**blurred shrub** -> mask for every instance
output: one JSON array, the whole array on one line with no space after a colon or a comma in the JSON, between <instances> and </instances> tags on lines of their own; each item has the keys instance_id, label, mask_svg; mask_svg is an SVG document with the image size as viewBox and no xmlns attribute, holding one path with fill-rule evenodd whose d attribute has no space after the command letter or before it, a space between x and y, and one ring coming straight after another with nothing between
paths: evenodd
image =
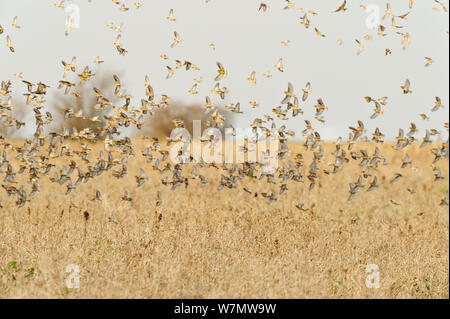
<instances>
[{"instance_id":1,"label":"blurred shrub","mask_svg":"<svg viewBox=\"0 0 450 319\"><path fill-rule=\"evenodd\" d=\"M213 119L210 113L205 113L205 107L201 104L185 104L179 101L169 102L167 107L155 109L152 114L145 117L141 130L135 131L139 135L162 137L168 137L175 127L174 120L178 120L183 121L184 127L193 135L193 120L201 120L202 131L207 128L208 123L214 125ZM235 115L222 107L217 107L218 113L226 117L222 126L218 128L223 132L226 127L229 127L232 122L232 115Z\"/></svg>"}]
</instances>

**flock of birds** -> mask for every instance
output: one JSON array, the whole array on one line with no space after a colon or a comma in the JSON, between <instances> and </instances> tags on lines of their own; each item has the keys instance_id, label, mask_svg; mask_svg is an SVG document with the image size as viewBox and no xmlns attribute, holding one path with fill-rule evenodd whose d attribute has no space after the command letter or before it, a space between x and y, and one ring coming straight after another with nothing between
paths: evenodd
<instances>
[{"instance_id":1,"label":"flock of birds","mask_svg":"<svg viewBox=\"0 0 450 319\"><path fill-rule=\"evenodd\" d=\"M26 90L24 97L26 105L31 105L34 115L36 128L32 138L28 138L18 147L1 135L0 142L3 148L0 158L0 171L4 176L2 187L8 197L14 196L17 207L23 207L40 191L39 180L46 177L52 182L65 188L65 195L75 191L80 183L86 183L103 174L109 174L118 179L126 178L128 174L128 164L137 156L142 156L149 168L161 174L161 184L173 189L195 183L200 187L206 187L210 183L201 170L210 169L221 171L217 189L237 189L241 181L247 179L265 181L269 190L259 194L246 187L239 187L251 196L264 198L270 203L289 190L289 184L294 182L307 183L309 190L313 190L323 174L330 175L339 173L344 166L356 163L361 172L356 181L349 184L349 200L353 199L361 190L372 191L379 187L378 175L379 168L390 164L377 145L384 143L384 133L378 128L368 135L363 121L358 121L356 126L350 126L348 140L338 137L330 160L324 150L324 142L311 121L304 119L305 128L302 132L304 153L292 154L287 140L296 134L284 125L277 127L274 117L285 121L303 114L302 105L308 101L312 91L312 84L308 82L298 92L290 82L281 96L280 105L271 109L272 113L253 120L250 126L256 136L276 136L279 142L277 155L280 165L275 173L264 173L260 162L249 161L239 164L207 163L202 160L174 164L170 162L168 148L175 140L167 138L166 145L160 138L140 136L149 145L142 150L137 150L130 137L121 137L121 129L125 127L143 128L145 116L151 116L159 110L169 107L169 95L155 93L148 76L144 79L145 96L141 99L139 107L132 106L132 97L127 94L119 77L114 75L114 97L109 96L97 88L92 89L97 103L91 107L97 110L108 111L105 115L88 117L80 110L69 107L64 109L64 119L80 118L103 124L97 127L88 127L79 131L65 128L58 132L51 131L46 134L45 128L53 122L53 115L46 108L46 96L49 85L22 80ZM428 147L434 158L431 164L435 182L446 179L436 164L449 157L449 141L442 142L433 141L433 137L441 135L439 129L428 129L420 138L416 124L412 122L408 130L400 129L393 149L402 152L417 143L422 148ZM96 76L88 66L80 68L74 56L70 61L62 61L62 79L58 81L57 89L79 100L80 94L74 90L78 83L65 79L73 74L82 83L89 82ZM26 124L13 117L12 84L11 80L1 80L0 101L1 123L4 127L18 130ZM398 31L403 28L397 24L395 19L407 19L409 12L395 15L388 3L382 21L390 18L392 30L401 36L402 47L405 51L411 43L410 33ZM205 125L219 128L224 125L226 117L210 96L205 96L204 108L210 119ZM221 62L217 62L217 73L211 93L223 101L230 91L219 83L228 76L228 70ZM388 96L374 98L366 95L363 99L374 107L370 120L380 116L388 102ZM171 79L177 70L201 70L198 66L190 61L175 60L175 67L167 66L167 79ZM388 182L395 183L406 175L405 169L417 170L407 152L398 171ZM114 45L120 55L126 55L128 51L121 45L122 25L111 23L106 27L118 33ZM300 24L308 30L317 12L300 8ZM316 121L324 123L324 114L329 109L323 99L319 98L314 105ZM149 178L142 167L134 177L138 188L144 185ZM244 113L238 101L224 106L235 114ZM410 80L406 79L399 89L404 94L413 94ZM429 111L434 112L445 107L440 98L436 97ZM92 142L104 142L104 150L92 155ZM198 76L188 94L198 94L197 88L203 79ZM170 48L176 47L182 40L179 32L175 32ZM387 37L388 26L378 25L378 37ZM126 190L120 198L124 203L133 201L133 197ZM161 206L163 202L161 191L156 191L155 206ZM117 0L112 0L123 13L131 9ZM348 10L346 0L333 13L340 14ZM448 12L445 5L437 0L433 0L439 5L432 10ZM283 58L274 65L275 71L284 72ZM6 34L6 44L11 53L15 52L10 36ZM166 19L173 23L177 21L174 10L170 10ZM101 202L103 196L97 189L91 200ZM249 83L256 85L256 72L252 71L248 78ZM173 127L185 127L183 120L174 118ZM12 20L11 28L21 29L16 15ZM265 13L270 7L265 3L260 3L258 10ZM286 0L284 9L288 10L296 7L293 2ZM211 146L216 142L212 136L201 141ZM357 40L359 55L364 49L363 40ZM448 206L448 192L438 205ZM72 30L70 19L64 34L68 37ZM22 185L17 181L17 176L26 176L26 183ZM312 162L306 163L305 152L312 154ZM64 0L55 3L56 7L64 9L65 4ZM322 38L327 36L314 26L315 33ZM434 62L433 58L425 57L427 68ZM9 29L0 24L0 37ZM302 211L308 210L302 202L295 206ZM247 139L243 152L248 152L251 141ZM376 145L372 154L366 149L367 145ZM397 199L390 199L392 205L402 205ZM56 160L66 161L67 165L57 166ZM259 106L258 102L250 101L250 107L255 108ZM427 114L419 114L423 120L430 119ZM104 63L97 56L93 64ZM412 187L407 187L408 193L417 193ZM289 46L289 40L281 41L282 46ZM413 10L414 0L409 0L409 8ZM14 77L23 78L23 73L15 73ZM134 6L138 10L143 4L136 2ZM162 60L169 60L166 54L161 54ZM216 50L215 43L210 43L210 49ZM270 78L271 74L268 70L263 77ZM444 129L449 130L449 123L444 123ZM372 36L367 35L364 40L373 40ZM386 56L393 52L387 48ZM339 39L338 44L343 45L343 40ZM117 223L112 215L110 221Z\"/></svg>"}]
</instances>

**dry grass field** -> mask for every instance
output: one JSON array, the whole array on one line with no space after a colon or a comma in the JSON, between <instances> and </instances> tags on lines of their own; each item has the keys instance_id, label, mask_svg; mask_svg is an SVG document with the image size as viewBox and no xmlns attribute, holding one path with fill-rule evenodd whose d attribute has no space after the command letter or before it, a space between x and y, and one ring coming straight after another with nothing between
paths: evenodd
<instances>
[{"instance_id":1,"label":"dry grass field","mask_svg":"<svg viewBox=\"0 0 450 319\"><path fill-rule=\"evenodd\" d=\"M190 181L189 188L179 187L174 192L160 183L161 175L152 170L140 153L146 143L136 140L136 156L128 165L128 177L118 180L109 172L79 185L75 191L65 197L65 189L43 177L40 182L41 192L22 208L17 207L1 188L2 206L0 213L0 298L277 298L449 298L449 207L438 205L448 192L448 158L437 163L446 179L435 182L431 165L433 157L428 146L422 149L412 146L403 151L393 151L391 145L380 146L380 150L390 164L377 170L380 188L371 192L361 191L352 201L348 201L349 183L355 182L361 172L358 161L349 162L335 175L322 174L320 181L312 191L308 191L308 183L289 182L289 191L270 204L260 195L256 197L242 190L243 185L256 193L277 191L279 186L246 179L235 189L217 190L221 172L212 168L202 171L211 183L201 190L198 181ZM380 289L370 289L365 286L367 264L377 264L380 271ZM66 268L70 263L80 266L80 289L67 288L65 282L67 277ZM142 187L137 188L135 178L141 166L150 178ZM402 158L407 151L417 169L400 168ZM363 147L373 154L375 144L355 145L355 151ZM321 165L325 168L334 145L325 147L327 157ZM405 177L394 183L389 183L396 172L401 172ZM162 194L162 205L157 207L154 200L159 189ZM132 198L130 203L120 199L126 189ZM102 201L91 201L97 189L101 192ZM302 152L302 145L292 145L292 152ZM308 211L301 211L294 206L301 201ZM418 192L411 196L408 187L414 188ZM57 160L68 166L68 158ZM305 151L306 168L310 161ZM401 205L394 205L389 200L396 200ZM112 212L117 223L110 221ZM101 146L89 146L94 149L100 150Z\"/></svg>"}]
</instances>

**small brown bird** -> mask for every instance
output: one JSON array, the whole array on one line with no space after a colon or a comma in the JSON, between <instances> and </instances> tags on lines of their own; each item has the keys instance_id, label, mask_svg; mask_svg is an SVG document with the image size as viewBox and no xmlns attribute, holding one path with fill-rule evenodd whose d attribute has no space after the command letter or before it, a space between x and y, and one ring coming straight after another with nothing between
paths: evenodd
<instances>
[{"instance_id":1,"label":"small brown bird","mask_svg":"<svg viewBox=\"0 0 450 319\"><path fill-rule=\"evenodd\" d=\"M101 61L99 56L97 56L94 61L93 63L96 64L100 64L104 62L102 59Z\"/></svg>"},{"instance_id":2,"label":"small brown bird","mask_svg":"<svg viewBox=\"0 0 450 319\"><path fill-rule=\"evenodd\" d=\"M174 40L172 44L171 43L170 48L173 48L181 42L181 39L179 35L175 30L174 32Z\"/></svg>"},{"instance_id":3,"label":"small brown bird","mask_svg":"<svg viewBox=\"0 0 450 319\"><path fill-rule=\"evenodd\" d=\"M445 13L447 12L447 9L443 3L437 0L434 0L435 2L439 4Z\"/></svg>"},{"instance_id":4,"label":"small brown bird","mask_svg":"<svg viewBox=\"0 0 450 319\"><path fill-rule=\"evenodd\" d=\"M306 87L302 89L303 93L302 100L303 102L307 100L308 96L312 91L311 84L310 82L307 82Z\"/></svg>"},{"instance_id":5,"label":"small brown bird","mask_svg":"<svg viewBox=\"0 0 450 319\"><path fill-rule=\"evenodd\" d=\"M279 70L280 72L284 72L283 61L283 60L281 57L278 62L275 66L275 68Z\"/></svg>"},{"instance_id":6,"label":"small brown bird","mask_svg":"<svg viewBox=\"0 0 450 319\"><path fill-rule=\"evenodd\" d=\"M256 76L255 78L256 72L254 71L253 70L248 79L248 81L251 83L255 85L256 85Z\"/></svg>"},{"instance_id":7,"label":"small brown bird","mask_svg":"<svg viewBox=\"0 0 450 319\"><path fill-rule=\"evenodd\" d=\"M446 195L441 201L439 205L442 206L449 206L449 194L447 193Z\"/></svg>"},{"instance_id":8,"label":"small brown bird","mask_svg":"<svg viewBox=\"0 0 450 319\"><path fill-rule=\"evenodd\" d=\"M442 103L440 98L437 95L435 98L435 104L432 110L432 112L434 112L438 110L439 108L443 108L445 107Z\"/></svg>"},{"instance_id":9,"label":"small brown bird","mask_svg":"<svg viewBox=\"0 0 450 319\"><path fill-rule=\"evenodd\" d=\"M346 0L344 0L344 1L334 12L336 13L341 11L345 11L348 9L344 6L346 6Z\"/></svg>"},{"instance_id":10,"label":"small brown bird","mask_svg":"<svg viewBox=\"0 0 450 319\"><path fill-rule=\"evenodd\" d=\"M101 194L99 190L96 190L94 198L91 199L91 201L97 201L101 202L102 201L101 196Z\"/></svg>"},{"instance_id":11,"label":"small brown bird","mask_svg":"<svg viewBox=\"0 0 450 319\"><path fill-rule=\"evenodd\" d=\"M217 67L218 65L218 71L217 69L218 74L215 78L214 80L216 81L220 81L222 79L227 76L227 72L224 67L220 62L216 62Z\"/></svg>"},{"instance_id":12,"label":"small brown bird","mask_svg":"<svg viewBox=\"0 0 450 319\"><path fill-rule=\"evenodd\" d=\"M358 48L357 55L361 55L359 54L363 51L364 47L364 44L363 46L362 42L357 39L355 40L359 46Z\"/></svg>"},{"instance_id":13,"label":"small brown bird","mask_svg":"<svg viewBox=\"0 0 450 319\"><path fill-rule=\"evenodd\" d=\"M390 202L395 205L400 206L401 205L398 201L391 199Z\"/></svg>"},{"instance_id":14,"label":"small brown bird","mask_svg":"<svg viewBox=\"0 0 450 319\"><path fill-rule=\"evenodd\" d=\"M374 112L371 116L371 117L369 118L374 119L379 115L384 113L383 112L381 108L381 106L376 100L375 103L375 107Z\"/></svg>"},{"instance_id":15,"label":"small brown bird","mask_svg":"<svg viewBox=\"0 0 450 319\"><path fill-rule=\"evenodd\" d=\"M326 35L321 32L316 28L315 29L316 35L320 37L326 37Z\"/></svg>"},{"instance_id":16,"label":"small brown bird","mask_svg":"<svg viewBox=\"0 0 450 319\"><path fill-rule=\"evenodd\" d=\"M392 15L392 11L390 3L388 3L387 2L386 7L385 13L382 19L384 20L385 19Z\"/></svg>"},{"instance_id":17,"label":"small brown bird","mask_svg":"<svg viewBox=\"0 0 450 319\"><path fill-rule=\"evenodd\" d=\"M170 9L169 14L166 18L167 20L175 22L176 20L174 17L174 10L172 9Z\"/></svg>"},{"instance_id":18,"label":"small brown bird","mask_svg":"<svg viewBox=\"0 0 450 319\"><path fill-rule=\"evenodd\" d=\"M161 206L162 202L162 196L160 191L157 191L156 202L156 207L157 207Z\"/></svg>"},{"instance_id":19,"label":"small brown bird","mask_svg":"<svg viewBox=\"0 0 450 319\"><path fill-rule=\"evenodd\" d=\"M408 12L402 15L396 16L397 17L401 19L406 19L407 15L408 16L410 12Z\"/></svg>"},{"instance_id":20,"label":"small brown bird","mask_svg":"<svg viewBox=\"0 0 450 319\"><path fill-rule=\"evenodd\" d=\"M435 62L434 61L433 59L429 57L425 57L426 61L425 67L428 67Z\"/></svg>"},{"instance_id":21,"label":"small brown bird","mask_svg":"<svg viewBox=\"0 0 450 319\"><path fill-rule=\"evenodd\" d=\"M16 15L13 19L12 26L13 27L18 29L22 27L17 24L18 17Z\"/></svg>"},{"instance_id":22,"label":"small brown bird","mask_svg":"<svg viewBox=\"0 0 450 319\"><path fill-rule=\"evenodd\" d=\"M266 12L268 7L267 4L263 3L260 3L259 9L258 11L264 10L262 11L265 12Z\"/></svg>"},{"instance_id":23,"label":"small brown bird","mask_svg":"<svg viewBox=\"0 0 450 319\"><path fill-rule=\"evenodd\" d=\"M10 50L10 51L14 53L15 51L14 47L12 45L11 40L8 34L6 37L7 44L6 45Z\"/></svg>"},{"instance_id":24,"label":"small brown bird","mask_svg":"<svg viewBox=\"0 0 450 319\"><path fill-rule=\"evenodd\" d=\"M401 89L402 89L404 94L412 93L412 91L410 89L410 83L409 79L406 79L405 83L402 87L401 85Z\"/></svg>"}]
</instances>

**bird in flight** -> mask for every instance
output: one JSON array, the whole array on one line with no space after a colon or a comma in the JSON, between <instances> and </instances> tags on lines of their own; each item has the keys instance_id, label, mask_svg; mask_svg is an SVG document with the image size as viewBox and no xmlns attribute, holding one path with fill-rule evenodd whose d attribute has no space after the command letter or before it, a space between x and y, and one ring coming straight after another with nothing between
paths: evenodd
<instances>
[{"instance_id":1,"label":"bird in flight","mask_svg":"<svg viewBox=\"0 0 450 319\"><path fill-rule=\"evenodd\" d=\"M308 97L308 96L312 91L311 85L310 82L307 82L306 87L302 89L303 93L302 99L303 103Z\"/></svg>"},{"instance_id":2,"label":"bird in flight","mask_svg":"<svg viewBox=\"0 0 450 319\"><path fill-rule=\"evenodd\" d=\"M8 34L6 37L6 41L7 41L6 45L10 50L10 51L14 53L15 51L15 50L11 42L10 36Z\"/></svg>"},{"instance_id":3,"label":"bird in flight","mask_svg":"<svg viewBox=\"0 0 450 319\"><path fill-rule=\"evenodd\" d=\"M404 94L408 94L409 92L411 95L412 91L410 89L410 83L409 79L406 79L405 83L402 87L401 85L401 89L402 89Z\"/></svg>"},{"instance_id":4,"label":"bird in flight","mask_svg":"<svg viewBox=\"0 0 450 319\"><path fill-rule=\"evenodd\" d=\"M357 39L355 40L359 46L358 48L357 55L360 55L364 48L364 46L361 41L360 41Z\"/></svg>"},{"instance_id":5,"label":"bird in flight","mask_svg":"<svg viewBox=\"0 0 450 319\"><path fill-rule=\"evenodd\" d=\"M172 9L170 9L169 14L166 18L167 20L175 22L176 20L174 17L174 10Z\"/></svg>"},{"instance_id":6,"label":"bird in flight","mask_svg":"<svg viewBox=\"0 0 450 319\"><path fill-rule=\"evenodd\" d=\"M18 17L16 15L13 19L12 26L13 27L18 29L22 27L17 24Z\"/></svg>"},{"instance_id":7,"label":"bird in flight","mask_svg":"<svg viewBox=\"0 0 450 319\"><path fill-rule=\"evenodd\" d=\"M278 62L275 66L275 68L279 70L280 72L284 72L283 61L283 60L281 57Z\"/></svg>"},{"instance_id":8,"label":"bird in flight","mask_svg":"<svg viewBox=\"0 0 450 319\"><path fill-rule=\"evenodd\" d=\"M326 35L321 32L315 27L315 31L317 36L322 37L326 37Z\"/></svg>"},{"instance_id":9,"label":"bird in flight","mask_svg":"<svg viewBox=\"0 0 450 319\"><path fill-rule=\"evenodd\" d=\"M435 99L435 104L433 108L432 107L432 112L434 112L441 108L442 108L446 107L442 104L440 97L436 96Z\"/></svg>"},{"instance_id":10,"label":"bird in flight","mask_svg":"<svg viewBox=\"0 0 450 319\"><path fill-rule=\"evenodd\" d=\"M218 71L217 69L218 74L215 78L214 80L216 81L220 81L222 79L227 76L227 72L223 66L220 62L216 62L216 63L218 67Z\"/></svg>"},{"instance_id":11,"label":"bird in flight","mask_svg":"<svg viewBox=\"0 0 450 319\"><path fill-rule=\"evenodd\" d=\"M248 79L249 82L255 85L256 85L256 76L255 78L256 73L254 70L250 75Z\"/></svg>"},{"instance_id":12,"label":"bird in flight","mask_svg":"<svg viewBox=\"0 0 450 319\"><path fill-rule=\"evenodd\" d=\"M344 0L344 1L334 12L336 13L341 11L345 11L348 9L344 6L346 6L346 0Z\"/></svg>"},{"instance_id":13,"label":"bird in flight","mask_svg":"<svg viewBox=\"0 0 450 319\"><path fill-rule=\"evenodd\" d=\"M425 67L428 67L435 62L434 61L433 59L429 57L425 57L426 61Z\"/></svg>"},{"instance_id":14,"label":"bird in flight","mask_svg":"<svg viewBox=\"0 0 450 319\"><path fill-rule=\"evenodd\" d=\"M100 58L98 55L93 62L95 64L100 64L104 62L105 61L100 60Z\"/></svg>"},{"instance_id":15,"label":"bird in flight","mask_svg":"<svg viewBox=\"0 0 450 319\"><path fill-rule=\"evenodd\" d=\"M170 46L170 48L173 48L181 42L181 39L179 35L175 30L174 33L174 41Z\"/></svg>"},{"instance_id":16,"label":"bird in flight","mask_svg":"<svg viewBox=\"0 0 450 319\"><path fill-rule=\"evenodd\" d=\"M264 10L262 11L265 12L266 12L268 7L267 4L263 3L260 3L259 9L258 11Z\"/></svg>"}]
</instances>

